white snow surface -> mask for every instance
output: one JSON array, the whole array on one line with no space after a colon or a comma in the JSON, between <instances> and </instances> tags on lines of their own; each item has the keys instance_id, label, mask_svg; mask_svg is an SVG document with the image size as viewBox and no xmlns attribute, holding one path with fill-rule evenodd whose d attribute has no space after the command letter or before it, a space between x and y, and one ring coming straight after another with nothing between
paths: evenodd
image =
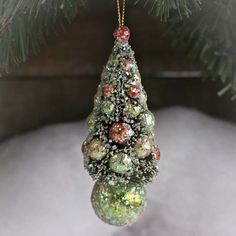
<instances>
[{"instance_id":1,"label":"white snow surface","mask_svg":"<svg viewBox=\"0 0 236 236\"><path fill-rule=\"evenodd\" d=\"M84 122L73 123L49 126L23 135L17 136L0 144L0 236L154 236L236 236L236 126L207 116L197 111L179 107L174 107L155 112L157 119L157 138L162 154L160 173L156 181L148 187L148 207L140 220L131 227L119 228L103 224L94 214L90 204L90 194L93 184L87 173L83 168L83 158L81 152L81 144L87 135L87 131Z\"/></svg>"}]
</instances>

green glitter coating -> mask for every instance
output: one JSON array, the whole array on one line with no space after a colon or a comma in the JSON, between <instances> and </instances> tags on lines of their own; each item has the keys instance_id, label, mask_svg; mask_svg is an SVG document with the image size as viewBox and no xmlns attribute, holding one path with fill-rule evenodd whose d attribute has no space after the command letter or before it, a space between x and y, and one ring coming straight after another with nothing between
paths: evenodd
<instances>
[{"instance_id":1,"label":"green glitter coating","mask_svg":"<svg viewBox=\"0 0 236 236\"><path fill-rule=\"evenodd\" d=\"M145 192L144 188L138 184L133 183L125 184L120 184L112 185L106 182L97 181L94 186L91 198L91 202L94 210L97 216L103 221L111 225L119 226L123 226L130 225L136 221L143 212L146 205Z\"/></svg>"},{"instance_id":2,"label":"green glitter coating","mask_svg":"<svg viewBox=\"0 0 236 236\"><path fill-rule=\"evenodd\" d=\"M146 112L143 112L140 116L141 121L144 127L148 128L148 129L152 130L155 125L155 118L153 114L149 111L144 111Z\"/></svg>"},{"instance_id":3,"label":"green glitter coating","mask_svg":"<svg viewBox=\"0 0 236 236\"><path fill-rule=\"evenodd\" d=\"M106 114L106 115L110 115L114 110L115 108L114 104L110 101L104 101L102 104L102 112Z\"/></svg>"},{"instance_id":4,"label":"green glitter coating","mask_svg":"<svg viewBox=\"0 0 236 236\"><path fill-rule=\"evenodd\" d=\"M122 174L124 174L129 171L132 167L132 160L127 154L123 153L117 153L117 154L111 157L109 161L109 165L111 169L112 170L117 173Z\"/></svg>"},{"instance_id":5,"label":"green glitter coating","mask_svg":"<svg viewBox=\"0 0 236 236\"><path fill-rule=\"evenodd\" d=\"M147 103L147 96L141 82L141 78L135 58L134 53L129 43L124 43L118 40L116 40L110 57L101 75L101 81L94 99L94 104L93 115L90 119L89 126L90 130L89 139L87 139L86 149L89 151L86 153L84 164L89 173L94 180L102 180L127 183L130 182L137 182L140 184L150 183L158 173L158 167L152 153L157 149L154 141L148 151L146 145L142 145L138 142L143 136L147 136L150 140L154 140L154 128L155 120L153 114L148 110ZM130 137L125 143L121 144L111 139L109 135L109 131L112 125L119 122L124 123L131 128ZM104 157L100 150L94 150L94 146L89 143L94 139L98 139L103 140L106 146L107 152ZM113 156L121 152L128 156L133 161L127 166L123 165L122 162L114 161ZM139 88L141 93L138 99L133 98L129 96L129 88L134 85ZM104 96L103 89L108 85L113 88L112 94L108 97ZM124 60L133 66L128 69L123 67ZM89 155L91 152L92 156Z\"/></svg>"}]
</instances>

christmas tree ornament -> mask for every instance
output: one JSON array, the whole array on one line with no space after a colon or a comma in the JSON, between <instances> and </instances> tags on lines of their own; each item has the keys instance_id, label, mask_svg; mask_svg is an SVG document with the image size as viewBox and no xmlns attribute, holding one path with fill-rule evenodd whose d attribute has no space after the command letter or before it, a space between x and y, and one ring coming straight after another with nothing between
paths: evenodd
<instances>
[{"instance_id":1,"label":"christmas tree ornament","mask_svg":"<svg viewBox=\"0 0 236 236\"><path fill-rule=\"evenodd\" d=\"M114 110L115 106L114 105L111 101L105 101L107 100L103 101L102 105L102 109L101 107L103 113L109 116Z\"/></svg>"},{"instance_id":2,"label":"christmas tree ornament","mask_svg":"<svg viewBox=\"0 0 236 236\"><path fill-rule=\"evenodd\" d=\"M128 142L133 134L133 131L130 125L125 123L115 123L110 127L109 132L109 136L112 140L113 141L120 144L124 144Z\"/></svg>"},{"instance_id":3,"label":"christmas tree ornament","mask_svg":"<svg viewBox=\"0 0 236 236\"><path fill-rule=\"evenodd\" d=\"M134 104L130 103L126 105L127 112L127 116L132 117L130 118L134 118L138 117L142 110L142 107L138 104Z\"/></svg>"},{"instance_id":4,"label":"christmas tree ornament","mask_svg":"<svg viewBox=\"0 0 236 236\"><path fill-rule=\"evenodd\" d=\"M134 65L133 61L132 61L128 59L124 59L121 64L121 65L125 71L130 71L134 66Z\"/></svg>"},{"instance_id":5,"label":"christmas tree ornament","mask_svg":"<svg viewBox=\"0 0 236 236\"><path fill-rule=\"evenodd\" d=\"M94 113L92 113L88 116L87 121L87 125L90 131L94 130L96 122L96 115L95 117Z\"/></svg>"},{"instance_id":6,"label":"christmas tree ornament","mask_svg":"<svg viewBox=\"0 0 236 236\"><path fill-rule=\"evenodd\" d=\"M94 160L99 160L103 159L103 157L107 154L108 150L107 151L106 145L103 141L97 138L94 139L90 142L86 148L86 153L88 156L89 157Z\"/></svg>"},{"instance_id":7,"label":"christmas tree ornament","mask_svg":"<svg viewBox=\"0 0 236 236\"><path fill-rule=\"evenodd\" d=\"M113 171L119 174L124 174L130 170L131 170L132 166L132 158L130 157L126 154L122 152L119 152L110 158L109 162L109 166L111 169Z\"/></svg>"},{"instance_id":8,"label":"christmas tree ornament","mask_svg":"<svg viewBox=\"0 0 236 236\"><path fill-rule=\"evenodd\" d=\"M122 40L120 41L122 42L126 42L126 44L129 40L130 36L130 31L128 27L124 26L123 27L119 27L116 31L115 29L114 36L114 38Z\"/></svg>"},{"instance_id":9,"label":"christmas tree ornament","mask_svg":"<svg viewBox=\"0 0 236 236\"><path fill-rule=\"evenodd\" d=\"M145 158L150 155L154 147L154 144L152 140L149 136L145 136L140 138L139 138L135 144L134 147L134 151L135 153L138 158Z\"/></svg>"},{"instance_id":10,"label":"christmas tree ornament","mask_svg":"<svg viewBox=\"0 0 236 236\"><path fill-rule=\"evenodd\" d=\"M106 86L105 84L102 88L102 95L105 97L110 97L112 95L113 91L113 86L108 84Z\"/></svg>"},{"instance_id":11,"label":"christmas tree ornament","mask_svg":"<svg viewBox=\"0 0 236 236\"><path fill-rule=\"evenodd\" d=\"M139 86L135 85L132 84L129 89L128 92L131 98L132 98L136 99L140 97L141 90L140 90Z\"/></svg>"},{"instance_id":12,"label":"christmas tree ornament","mask_svg":"<svg viewBox=\"0 0 236 236\"><path fill-rule=\"evenodd\" d=\"M88 124L90 133L83 145L82 149L84 156L84 165L93 179L97 181L94 187L91 198L92 205L97 216L106 223L113 225L122 226L129 225L135 222L142 213L146 205L145 194L145 185L151 182L157 174L159 169L160 152L154 141L154 131L155 119L152 113L148 110L146 93L141 83L141 78L132 49L129 43L130 31L124 24L125 4L125 0L123 0L123 11L121 12L120 0L117 0L118 10L119 27L114 31L115 43L112 52L102 73L101 80L98 90L94 98L94 108L92 113L88 119Z\"/></svg>"},{"instance_id":13,"label":"christmas tree ornament","mask_svg":"<svg viewBox=\"0 0 236 236\"><path fill-rule=\"evenodd\" d=\"M159 163L161 156L160 149L158 148L156 148L156 150L153 154L153 155L157 162L158 161Z\"/></svg>"},{"instance_id":14,"label":"christmas tree ornament","mask_svg":"<svg viewBox=\"0 0 236 236\"><path fill-rule=\"evenodd\" d=\"M149 130L153 130L153 129L155 125L155 118L153 114L149 111L144 111L146 112L143 112L140 116L141 121L143 126L147 128Z\"/></svg>"}]
</instances>

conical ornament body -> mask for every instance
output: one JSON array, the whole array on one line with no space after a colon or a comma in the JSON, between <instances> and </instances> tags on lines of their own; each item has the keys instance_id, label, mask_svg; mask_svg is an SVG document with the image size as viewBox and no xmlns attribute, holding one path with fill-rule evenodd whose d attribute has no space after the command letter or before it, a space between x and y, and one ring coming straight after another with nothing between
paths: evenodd
<instances>
[{"instance_id":1,"label":"conical ornament body","mask_svg":"<svg viewBox=\"0 0 236 236\"><path fill-rule=\"evenodd\" d=\"M148 110L147 101L147 96L141 82L141 78L132 49L127 40L120 38L116 38L112 52L101 76L101 81L94 99L94 110L88 118L88 125L90 132L83 146L84 159L85 167L94 180L98 181L95 185L91 200L96 213L101 219L107 223L114 225L123 225L132 224L142 212L145 205L145 193L143 186L152 181L158 172L158 164L160 156L160 152L154 140L154 133L155 119L152 113Z\"/></svg>"}]
</instances>

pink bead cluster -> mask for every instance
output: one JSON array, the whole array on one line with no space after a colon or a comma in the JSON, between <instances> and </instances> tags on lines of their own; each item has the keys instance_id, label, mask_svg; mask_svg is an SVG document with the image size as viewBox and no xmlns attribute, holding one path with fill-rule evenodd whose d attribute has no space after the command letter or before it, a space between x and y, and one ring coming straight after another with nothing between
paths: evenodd
<instances>
[{"instance_id":1,"label":"pink bead cluster","mask_svg":"<svg viewBox=\"0 0 236 236\"><path fill-rule=\"evenodd\" d=\"M123 27L119 27L119 28L115 30L114 34L114 38L116 39L120 39L126 42L128 42L130 37L130 31L128 27L124 26Z\"/></svg>"},{"instance_id":2,"label":"pink bead cluster","mask_svg":"<svg viewBox=\"0 0 236 236\"><path fill-rule=\"evenodd\" d=\"M120 144L124 144L128 142L131 136L132 131L131 126L125 123L114 123L111 127L109 131L109 137L115 142Z\"/></svg>"}]
</instances>

